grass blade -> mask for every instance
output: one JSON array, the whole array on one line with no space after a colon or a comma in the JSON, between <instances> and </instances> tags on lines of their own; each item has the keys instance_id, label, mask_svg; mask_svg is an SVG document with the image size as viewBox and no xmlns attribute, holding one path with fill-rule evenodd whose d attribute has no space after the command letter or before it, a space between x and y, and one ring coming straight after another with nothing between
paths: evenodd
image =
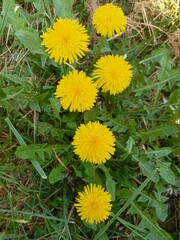
<instances>
[{"instance_id":1,"label":"grass blade","mask_svg":"<svg viewBox=\"0 0 180 240\"><path fill-rule=\"evenodd\" d=\"M11 130L17 139L20 145L26 145L25 141L24 140L19 133L15 127L14 127L9 118L6 118L5 120ZM41 177L43 179L47 179L47 176L44 171L40 165L37 161L33 159L32 161L31 159L31 162L34 167Z\"/></svg>"},{"instance_id":2,"label":"grass blade","mask_svg":"<svg viewBox=\"0 0 180 240\"><path fill-rule=\"evenodd\" d=\"M137 212L141 217L143 219L148 223L149 227L153 233L156 233L159 234L154 236L159 236L158 239L161 240L159 239L168 240L173 240L171 236L157 225L152 222L151 218L145 215L137 205L132 202L132 206L134 207Z\"/></svg>"},{"instance_id":3,"label":"grass blade","mask_svg":"<svg viewBox=\"0 0 180 240\"><path fill-rule=\"evenodd\" d=\"M138 231L142 232L144 230L140 228L139 227L132 224L126 221L121 218L117 217L117 220L122 223L122 224L136 235L141 239L146 240L146 237L142 236L139 232L136 231Z\"/></svg>"},{"instance_id":4,"label":"grass blade","mask_svg":"<svg viewBox=\"0 0 180 240\"><path fill-rule=\"evenodd\" d=\"M146 179L139 187L129 199L123 206L112 218L101 230L97 233L93 239L94 240L98 240L99 238L110 226L120 215L135 199L142 191L151 180L153 178L157 171L157 170L156 168L148 178L146 178Z\"/></svg>"},{"instance_id":5,"label":"grass blade","mask_svg":"<svg viewBox=\"0 0 180 240\"><path fill-rule=\"evenodd\" d=\"M2 36L4 31L4 29L6 25L9 13L10 5L10 3L6 5L7 7L4 15L1 20L0 25L0 36Z\"/></svg>"},{"instance_id":6,"label":"grass blade","mask_svg":"<svg viewBox=\"0 0 180 240\"><path fill-rule=\"evenodd\" d=\"M20 145L26 145L25 141L23 139L19 133L16 129L11 122L9 118L6 118L5 120L11 130L15 136L18 141Z\"/></svg>"}]
</instances>

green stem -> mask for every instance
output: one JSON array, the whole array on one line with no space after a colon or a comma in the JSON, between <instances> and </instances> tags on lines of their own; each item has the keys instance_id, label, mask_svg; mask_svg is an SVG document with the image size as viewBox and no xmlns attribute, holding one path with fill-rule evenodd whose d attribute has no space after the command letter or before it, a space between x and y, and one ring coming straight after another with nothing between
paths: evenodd
<instances>
[{"instance_id":1,"label":"green stem","mask_svg":"<svg viewBox=\"0 0 180 240\"><path fill-rule=\"evenodd\" d=\"M89 68L88 73L90 73L95 63L99 57L101 52L101 50L103 46L104 42L106 38L104 37L103 36L100 40L100 43L96 53L94 56L94 57L91 63Z\"/></svg>"},{"instance_id":2,"label":"green stem","mask_svg":"<svg viewBox=\"0 0 180 240\"><path fill-rule=\"evenodd\" d=\"M66 66L64 62L62 62L61 68L63 75L66 75L67 71Z\"/></svg>"}]
</instances>

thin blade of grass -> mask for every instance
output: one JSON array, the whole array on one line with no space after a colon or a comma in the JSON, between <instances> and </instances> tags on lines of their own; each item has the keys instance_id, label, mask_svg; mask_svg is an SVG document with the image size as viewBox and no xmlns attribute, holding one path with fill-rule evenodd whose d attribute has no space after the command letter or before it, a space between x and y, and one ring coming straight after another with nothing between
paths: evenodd
<instances>
[{"instance_id":1,"label":"thin blade of grass","mask_svg":"<svg viewBox=\"0 0 180 240\"><path fill-rule=\"evenodd\" d=\"M157 225L158 224L154 224L152 220L144 214L138 206L132 202L132 205L136 210L143 220L144 218L145 220L148 224L150 227L150 229L154 229L151 231L156 232L157 232L158 235L160 239L169 240L173 240L171 236Z\"/></svg>"},{"instance_id":2,"label":"thin blade of grass","mask_svg":"<svg viewBox=\"0 0 180 240\"><path fill-rule=\"evenodd\" d=\"M65 186L63 194L63 212L65 223L65 229L67 240L72 240L71 235L68 224L67 213L67 211L68 207L67 209L68 201L66 187L66 183Z\"/></svg>"},{"instance_id":3,"label":"thin blade of grass","mask_svg":"<svg viewBox=\"0 0 180 240\"><path fill-rule=\"evenodd\" d=\"M110 221L98 232L93 239L94 240L98 240L99 238L110 226L120 215L135 199L142 191L151 180L153 178L157 171L157 170L156 168L148 178L146 178L146 179L138 188L134 193L118 212L114 215Z\"/></svg>"},{"instance_id":4,"label":"thin blade of grass","mask_svg":"<svg viewBox=\"0 0 180 240\"><path fill-rule=\"evenodd\" d=\"M22 224L27 223L29 223L29 220L27 220L19 218L14 218L14 216L12 217L0 216L0 219L9 221L19 223L24 223Z\"/></svg>"},{"instance_id":5,"label":"thin blade of grass","mask_svg":"<svg viewBox=\"0 0 180 240\"><path fill-rule=\"evenodd\" d=\"M136 231L137 230L141 232L145 231L143 230L145 229L141 229L141 228L130 223L126 221L119 217L117 217L117 220L122 223L122 224L136 235L142 239L146 240L146 237L142 236L141 234ZM114 217L114 214L113 215Z\"/></svg>"},{"instance_id":6,"label":"thin blade of grass","mask_svg":"<svg viewBox=\"0 0 180 240\"><path fill-rule=\"evenodd\" d=\"M14 127L9 118L6 118L5 120L11 130L15 136L18 141L20 145L26 145L25 141L24 140L19 133L15 127ZM34 167L41 177L43 179L47 179L47 176L44 171L40 165L37 161L33 159L33 161L31 158L31 162Z\"/></svg>"},{"instance_id":7,"label":"thin blade of grass","mask_svg":"<svg viewBox=\"0 0 180 240\"><path fill-rule=\"evenodd\" d=\"M7 3L7 7L4 15L2 18L2 20L0 26L0 36L2 36L4 31L4 29L6 25L9 13L10 6L10 2L8 5Z\"/></svg>"},{"instance_id":8,"label":"thin blade of grass","mask_svg":"<svg viewBox=\"0 0 180 240\"><path fill-rule=\"evenodd\" d=\"M23 139L19 133L16 129L11 122L9 118L6 118L5 120L11 130L15 136L18 141L20 145L26 145L25 141Z\"/></svg>"}]
</instances>

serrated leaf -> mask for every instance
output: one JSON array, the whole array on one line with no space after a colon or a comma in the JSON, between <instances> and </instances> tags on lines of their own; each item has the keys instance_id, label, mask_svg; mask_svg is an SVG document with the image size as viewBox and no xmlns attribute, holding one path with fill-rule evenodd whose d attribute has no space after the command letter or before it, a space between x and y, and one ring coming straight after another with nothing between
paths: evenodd
<instances>
[{"instance_id":1,"label":"serrated leaf","mask_svg":"<svg viewBox=\"0 0 180 240\"><path fill-rule=\"evenodd\" d=\"M48 159L51 155L52 153L52 150L50 146L47 146L47 144L29 144L31 145L19 146L17 149L15 153L16 156L20 158L27 159L35 159L37 154L42 160L43 161L45 161L45 156L48 156Z\"/></svg>"},{"instance_id":2,"label":"serrated leaf","mask_svg":"<svg viewBox=\"0 0 180 240\"><path fill-rule=\"evenodd\" d=\"M54 112L56 117L57 117L58 120L60 120L60 114L59 116L61 106L60 103L59 99L54 98L50 98L49 100L51 104L51 106Z\"/></svg>"},{"instance_id":3,"label":"serrated leaf","mask_svg":"<svg viewBox=\"0 0 180 240\"><path fill-rule=\"evenodd\" d=\"M115 196L116 182L111 178L113 177L108 176L106 180L106 186L108 191L111 195L112 199L112 201L115 201Z\"/></svg>"},{"instance_id":4,"label":"serrated leaf","mask_svg":"<svg viewBox=\"0 0 180 240\"><path fill-rule=\"evenodd\" d=\"M39 37L38 33L34 33L30 31L32 30L27 31L29 30L19 30L15 32L16 37L19 39L19 40L24 46L26 48L33 54L45 54L43 50L43 47L41 45L41 41Z\"/></svg>"},{"instance_id":5,"label":"serrated leaf","mask_svg":"<svg viewBox=\"0 0 180 240\"><path fill-rule=\"evenodd\" d=\"M24 140L19 133L15 127L14 127L9 118L5 119L5 120L7 123L9 127L10 128L17 139L19 143L22 146L20 147L25 147L27 146ZM34 159L30 159L30 160L34 167L43 179L47 179L47 177L44 171L41 167L39 163Z\"/></svg>"},{"instance_id":6,"label":"serrated leaf","mask_svg":"<svg viewBox=\"0 0 180 240\"><path fill-rule=\"evenodd\" d=\"M165 46L166 47L164 47L157 49L156 49L153 51L152 52L150 56L148 56L141 61L140 60L140 64L147 64L148 62L157 63L157 62L159 63L161 61L162 57L163 57L168 54L169 55L170 53L170 49Z\"/></svg>"},{"instance_id":7,"label":"serrated leaf","mask_svg":"<svg viewBox=\"0 0 180 240\"><path fill-rule=\"evenodd\" d=\"M84 119L85 123L89 122L90 121L95 121L97 115L97 111L93 108L91 109L90 110L85 112L84 115Z\"/></svg>"},{"instance_id":8,"label":"serrated leaf","mask_svg":"<svg viewBox=\"0 0 180 240\"><path fill-rule=\"evenodd\" d=\"M141 139L148 139L148 137L151 141L153 140L158 138L156 137L167 137L176 133L179 131L179 127L175 124L170 124L172 125L162 125L156 128L151 129L143 132L138 133L136 136Z\"/></svg>"},{"instance_id":9,"label":"serrated leaf","mask_svg":"<svg viewBox=\"0 0 180 240\"><path fill-rule=\"evenodd\" d=\"M180 80L180 73L179 69L173 69L170 71L162 74L164 75L160 77L163 78L161 81L150 84L148 84L148 85L138 89L135 89L134 92L144 91L155 88L162 86L162 84L164 85L168 83L168 85L172 86L175 82ZM163 76L168 76L164 78Z\"/></svg>"},{"instance_id":10,"label":"serrated leaf","mask_svg":"<svg viewBox=\"0 0 180 240\"><path fill-rule=\"evenodd\" d=\"M161 148L156 148L155 150L147 151L146 150L146 154L149 156L150 159L152 156L156 156L154 157L159 158L167 156L172 152L172 148L168 147L165 147Z\"/></svg>"},{"instance_id":11,"label":"serrated leaf","mask_svg":"<svg viewBox=\"0 0 180 240\"><path fill-rule=\"evenodd\" d=\"M29 107L34 111L41 112L41 109L38 101L34 100L35 101L31 100L29 102Z\"/></svg>"},{"instance_id":12,"label":"serrated leaf","mask_svg":"<svg viewBox=\"0 0 180 240\"><path fill-rule=\"evenodd\" d=\"M50 173L48 178L50 183L53 184L60 180L62 180L64 176L64 171L65 171L63 167L60 165L59 164L56 168L52 169L52 171Z\"/></svg>"},{"instance_id":13,"label":"serrated leaf","mask_svg":"<svg viewBox=\"0 0 180 240\"><path fill-rule=\"evenodd\" d=\"M100 177L99 176L96 171L97 167L91 164L87 163L85 163L85 168L86 168L85 172L86 176L86 180L89 182L95 183L97 184L101 184L102 186L102 181Z\"/></svg>"},{"instance_id":14,"label":"serrated leaf","mask_svg":"<svg viewBox=\"0 0 180 240\"><path fill-rule=\"evenodd\" d=\"M170 163L168 163L158 162L157 165L159 171L159 175L168 183L177 187L179 187L180 184L177 178L174 173L170 168Z\"/></svg>"},{"instance_id":15,"label":"serrated leaf","mask_svg":"<svg viewBox=\"0 0 180 240\"><path fill-rule=\"evenodd\" d=\"M134 202L131 204L132 208L128 211L132 214L137 214L141 217L141 221L138 225L149 230L148 235L147 233L146 239L152 240L150 239L167 240L173 240L171 236L156 224L156 219L154 218L153 220L152 218L148 212L148 210L142 211L139 206L135 203ZM153 236L153 238L149 238L149 236Z\"/></svg>"},{"instance_id":16,"label":"serrated leaf","mask_svg":"<svg viewBox=\"0 0 180 240\"><path fill-rule=\"evenodd\" d=\"M118 115L116 118L109 117L111 116L104 115L100 117L98 117L96 118L104 122L104 124L106 124L109 128L110 126L112 131L120 133L121 132L125 132L129 129L128 128L122 121Z\"/></svg>"},{"instance_id":17,"label":"serrated leaf","mask_svg":"<svg viewBox=\"0 0 180 240\"><path fill-rule=\"evenodd\" d=\"M168 215L168 205L162 202L161 202L153 196L151 194L150 196L144 191L140 194L142 195L138 198L138 202L148 202L148 206L153 207L155 208L158 219L162 221L165 221ZM133 189L134 191L134 188ZM167 198L166 199L167 201Z\"/></svg>"},{"instance_id":18,"label":"serrated leaf","mask_svg":"<svg viewBox=\"0 0 180 240\"><path fill-rule=\"evenodd\" d=\"M127 145L125 150L129 153L131 153L132 148L135 143L135 141L131 135L126 143Z\"/></svg>"},{"instance_id":19,"label":"serrated leaf","mask_svg":"<svg viewBox=\"0 0 180 240\"><path fill-rule=\"evenodd\" d=\"M74 2L74 0L53 0L54 7L56 15L57 16L61 17L62 18L71 18L73 17L72 6Z\"/></svg>"},{"instance_id":20,"label":"serrated leaf","mask_svg":"<svg viewBox=\"0 0 180 240\"><path fill-rule=\"evenodd\" d=\"M155 205L156 213L158 217L158 219L161 219L159 220L163 222L167 219L168 213L168 206L169 205L160 203L158 204L156 203Z\"/></svg>"},{"instance_id":21,"label":"serrated leaf","mask_svg":"<svg viewBox=\"0 0 180 240\"><path fill-rule=\"evenodd\" d=\"M121 213L127 209L127 208L135 199L142 191L147 185L157 171L157 169L155 169L147 179L146 177L146 180L142 183L141 184L138 188L134 193L134 195L133 193L124 205L123 203L123 205L113 217L112 219L108 221L108 222L105 226L101 228L99 232L94 236L94 240L98 240L101 235L102 237L102 235L110 226L120 215L121 214L123 214Z\"/></svg>"},{"instance_id":22,"label":"serrated leaf","mask_svg":"<svg viewBox=\"0 0 180 240\"><path fill-rule=\"evenodd\" d=\"M148 176L152 173L151 172L155 169L155 163L153 161L143 160L143 159L139 161L139 165L143 174L143 175ZM157 182L159 181L159 177L157 173L152 179L153 182Z\"/></svg>"},{"instance_id":23,"label":"serrated leaf","mask_svg":"<svg viewBox=\"0 0 180 240\"><path fill-rule=\"evenodd\" d=\"M6 80L16 84L18 84L26 88L26 90L30 91L33 90L33 85L29 83L27 79L23 77L24 78L21 78L18 76L14 74L8 74L4 73L6 74L2 74L0 75L6 79Z\"/></svg>"}]
</instances>

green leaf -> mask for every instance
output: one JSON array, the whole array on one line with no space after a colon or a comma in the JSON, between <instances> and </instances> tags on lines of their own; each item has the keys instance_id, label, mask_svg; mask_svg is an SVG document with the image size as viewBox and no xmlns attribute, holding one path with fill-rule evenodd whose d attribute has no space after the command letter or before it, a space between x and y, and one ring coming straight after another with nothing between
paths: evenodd
<instances>
[{"instance_id":1,"label":"green leaf","mask_svg":"<svg viewBox=\"0 0 180 240\"><path fill-rule=\"evenodd\" d=\"M32 164L37 171L40 175L42 179L47 179L47 177L44 171L38 162L39 161L34 160L36 159L32 159L30 160Z\"/></svg>"},{"instance_id":2,"label":"green leaf","mask_svg":"<svg viewBox=\"0 0 180 240\"><path fill-rule=\"evenodd\" d=\"M16 84L23 86L26 90L30 91L33 90L33 85L27 80L28 79L23 77L21 78L18 76L14 74L8 74L4 73L6 74L2 74L0 75L6 79L6 81L10 82L9 81Z\"/></svg>"},{"instance_id":3,"label":"green leaf","mask_svg":"<svg viewBox=\"0 0 180 240\"><path fill-rule=\"evenodd\" d=\"M117 217L117 220L121 223L127 228L131 231L132 231L133 235L134 237L134 235L140 238L141 239L146 240L145 236L144 238L144 233L147 231L138 226L132 224L119 217ZM114 216L113 212L112 215Z\"/></svg>"},{"instance_id":4,"label":"green leaf","mask_svg":"<svg viewBox=\"0 0 180 240\"><path fill-rule=\"evenodd\" d=\"M146 179L138 188L130 197L120 210L110 219L106 225L102 227L98 233L97 233L93 239L94 240L98 240L99 238L110 226L120 215L134 200L142 191L149 182L153 177L156 174L157 170L156 168L147 179L146 177Z\"/></svg>"},{"instance_id":5,"label":"green leaf","mask_svg":"<svg viewBox=\"0 0 180 240\"><path fill-rule=\"evenodd\" d=\"M171 57L170 52L162 56L161 61L160 59L160 64L161 66L160 70L157 75L157 76L160 81L163 80L165 75L169 76L168 75L168 72L171 70L172 66L171 61Z\"/></svg>"},{"instance_id":6,"label":"green leaf","mask_svg":"<svg viewBox=\"0 0 180 240\"><path fill-rule=\"evenodd\" d=\"M17 157L25 159L31 159L36 158L37 154L42 160L42 161L46 161L45 160L46 155L49 158L51 156L52 152L51 146L47 146L47 144L31 144L29 145L23 146L19 146L16 151L15 153Z\"/></svg>"},{"instance_id":7,"label":"green leaf","mask_svg":"<svg viewBox=\"0 0 180 240\"><path fill-rule=\"evenodd\" d=\"M141 61L138 63L142 64L146 64L150 62L153 63L159 63L163 57L170 54L170 49L166 46L161 48L160 48L153 51L152 50L151 56L149 56L145 58Z\"/></svg>"},{"instance_id":8,"label":"green leaf","mask_svg":"<svg viewBox=\"0 0 180 240\"><path fill-rule=\"evenodd\" d=\"M108 191L111 195L112 199L112 201L115 201L115 195L116 183L112 178L111 176L108 176L106 180L106 186Z\"/></svg>"},{"instance_id":9,"label":"green leaf","mask_svg":"<svg viewBox=\"0 0 180 240\"><path fill-rule=\"evenodd\" d=\"M107 115L102 115L104 116L98 117L96 118L104 122L104 124L106 124L109 128L110 126L112 131L120 133L121 132L125 132L129 129L128 128L123 122L120 116L118 116L115 118L113 118Z\"/></svg>"},{"instance_id":10,"label":"green leaf","mask_svg":"<svg viewBox=\"0 0 180 240\"><path fill-rule=\"evenodd\" d=\"M174 173L170 168L170 163L158 162L157 165L159 171L159 175L168 183L177 187L179 187L180 184L177 178Z\"/></svg>"},{"instance_id":11,"label":"green leaf","mask_svg":"<svg viewBox=\"0 0 180 240\"><path fill-rule=\"evenodd\" d=\"M161 148L155 148L155 150L146 151L146 154L150 157L148 158L152 158L152 156L155 156L157 158L161 158L167 156L172 152L172 148L168 147L165 147Z\"/></svg>"},{"instance_id":12,"label":"green leaf","mask_svg":"<svg viewBox=\"0 0 180 240\"><path fill-rule=\"evenodd\" d=\"M72 18L73 16L72 8L74 1L75 0L52 0L53 2L56 16L58 16L62 18Z\"/></svg>"},{"instance_id":13,"label":"green leaf","mask_svg":"<svg viewBox=\"0 0 180 240\"><path fill-rule=\"evenodd\" d=\"M134 141L133 137L130 136L127 142L126 143L127 145L125 151L126 149L127 153L131 153L133 145L135 144L135 139Z\"/></svg>"},{"instance_id":14,"label":"green leaf","mask_svg":"<svg viewBox=\"0 0 180 240\"><path fill-rule=\"evenodd\" d=\"M95 121L96 119L97 114L97 110L94 109L96 108L94 108L90 109L90 110L85 112L84 115L84 119L85 123L89 122L90 121Z\"/></svg>"},{"instance_id":15,"label":"green leaf","mask_svg":"<svg viewBox=\"0 0 180 240\"><path fill-rule=\"evenodd\" d=\"M77 128L77 126L76 122L69 121L68 123L67 121L66 128L69 129L74 130L74 132Z\"/></svg>"},{"instance_id":16,"label":"green leaf","mask_svg":"<svg viewBox=\"0 0 180 240\"><path fill-rule=\"evenodd\" d=\"M102 181L97 172L96 173L97 166L91 165L93 164L85 163L84 164L85 168L86 168L85 172L86 178L87 181L91 183L94 183L102 185Z\"/></svg>"},{"instance_id":17,"label":"green leaf","mask_svg":"<svg viewBox=\"0 0 180 240\"><path fill-rule=\"evenodd\" d=\"M11 9L13 9L15 4L14 0L4 0L3 3L2 9L2 13L0 13L4 16L0 19L0 36L2 36L7 23L7 21L11 11Z\"/></svg>"},{"instance_id":18,"label":"green leaf","mask_svg":"<svg viewBox=\"0 0 180 240\"><path fill-rule=\"evenodd\" d=\"M155 164L152 160L148 161L147 159L142 159L139 161L139 165L141 170L143 174L143 175L148 176L152 173L151 172L155 169ZM157 182L159 181L159 177L157 172L152 179L153 182Z\"/></svg>"},{"instance_id":19,"label":"green leaf","mask_svg":"<svg viewBox=\"0 0 180 240\"><path fill-rule=\"evenodd\" d=\"M38 101L36 100L30 100L29 103L29 107L34 111L41 112L41 109Z\"/></svg>"},{"instance_id":20,"label":"green leaf","mask_svg":"<svg viewBox=\"0 0 180 240\"><path fill-rule=\"evenodd\" d=\"M9 127L12 131L17 139L20 145L25 146L26 144L24 140L15 127L14 127L9 118L5 119L5 120L7 123Z\"/></svg>"},{"instance_id":21,"label":"green leaf","mask_svg":"<svg viewBox=\"0 0 180 240\"><path fill-rule=\"evenodd\" d=\"M22 147L26 147L26 144L24 140L19 133L15 127L14 127L9 118L5 119L5 120L7 123L9 127L17 139L19 143L21 146ZM34 159L30 159L30 160L34 167L41 177L41 178L46 179L47 179L47 177L44 171L41 167L39 163Z\"/></svg>"},{"instance_id":22,"label":"green leaf","mask_svg":"<svg viewBox=\"0 0 180 240\"><path fill-rule=\"evenodd\" d=\"M156 137L167 137L177 133L179 130L179 126L178 128L177 124L173 124L169 125L161 125L157 127L147 130L143 132L137 133L136 136L140 139L148 139L148 138L152 141L156 139L158 138Z\"/></svg>"},{"instance_id":23,"label":"green leaf","mask_svg":"<svg viewBox=\"0 0 180 240\"><path fill-rule=\"evenodd\" d=\"M179 81L180 77L179 78L180 74L180 73L179 69L172 69L171 71L163 73L162 77L161 75L162 80L161 81L150 84L147 85L147 86L137 89L134 90L134 92L145 91L150 89L159 87L167 83L172 86L176 81ZM166 76L165 78L163 77Z\"/></svg>"},{"instance_id":24,"label":"green leaf","mask_svg":"<svg viewBox=\"0 0 180 240\"><path fill-rule=\"evenodd\" d=\"M155 203L154 206L156 210L156 215L157 213L158 219L159 219L163 222L167 219L168 213L168 205L166 204L158 203L160 204Z\"/></svg>"},{"instance_id":25,"label":"green leaf","mask_svg":"<svg viewBox=\"0 0 180 240\"><path fill-rule=\"evenodd\" d=\"M150 197L144 190L141 194L141 195L138 200L138 202L148 202L148 206L153 207L155 208L158 219L162 220L160 221L165 221L168 215L168 205L162 202L158 199L157 200L154 196L150 195ZM166 197L165 202L167 199ZM134 191L134 188L133 189Z\"/></svg>"},{"instance_id":26,"label":"green leaf","mask_svg":"<svg viewBox=\"0 0 180 240\"><path fill-rule=\"evenodd\" d=\"M35 8L38 10L39 14L43 14L46 10L45 10L43 1L35 0L32 1L32 2Z\"/></svg>"},{"instance_id":27,"label":"green leaf","mask_svg":"<svg viewBox=\"0 0 180 240\"><path fill-rule=\"evenodd\" d=\"M56 168L52 169L52 171L50 173L48 178L50 183L53 184L60 180L62 180L64 176L64 171L65 171L63 167L60 165L59 164Z\"/></svg>"},{"instance_id":28,"label":"green leaf","mask_svg":"<svg viewBox=\"0 0 180 240\"><path fill-rule=\"evenodd\" d=\"M33 54L45 54L43 50L43 47L41 45L41 41L39 37L38 33L34 33L30 31L32 30L30 28L28 32L28 30L19 30L15 32L16 37L19 39L19 40L24 46L26 48Z\"/></svg>"},{"instance_id":29,"label":"green leaf","mask_svg":"<svg viewBox=\"0 0 180 240\"><path fill-rule=\"evenodd\" d=\"M147 233L146 239L151 240L151 239L166 240L173 240L171 236L161 228L154 222L156 222L154 218L153 220L152 218L146 210L143 212L137 204L133 203L132 202L131 207L128 212L129 213L134 214L138 214L141 218L142 219L138 226L140 226L144 228L149 230L148 235ZM151 238L149 237L150 235L151 237Z\"/></svg>"},{"instance_id":30,"label":"green leaf","mask_svg":"<svg viewBox=\"0 0 180 240\"><path fill-rule=\"evenodd\" d=\"M59 99L54 98L50 98L49 100L51 104L51 106L57 119L60 120L60 109L61 107Z\"/></svg>"}]
</instances>

